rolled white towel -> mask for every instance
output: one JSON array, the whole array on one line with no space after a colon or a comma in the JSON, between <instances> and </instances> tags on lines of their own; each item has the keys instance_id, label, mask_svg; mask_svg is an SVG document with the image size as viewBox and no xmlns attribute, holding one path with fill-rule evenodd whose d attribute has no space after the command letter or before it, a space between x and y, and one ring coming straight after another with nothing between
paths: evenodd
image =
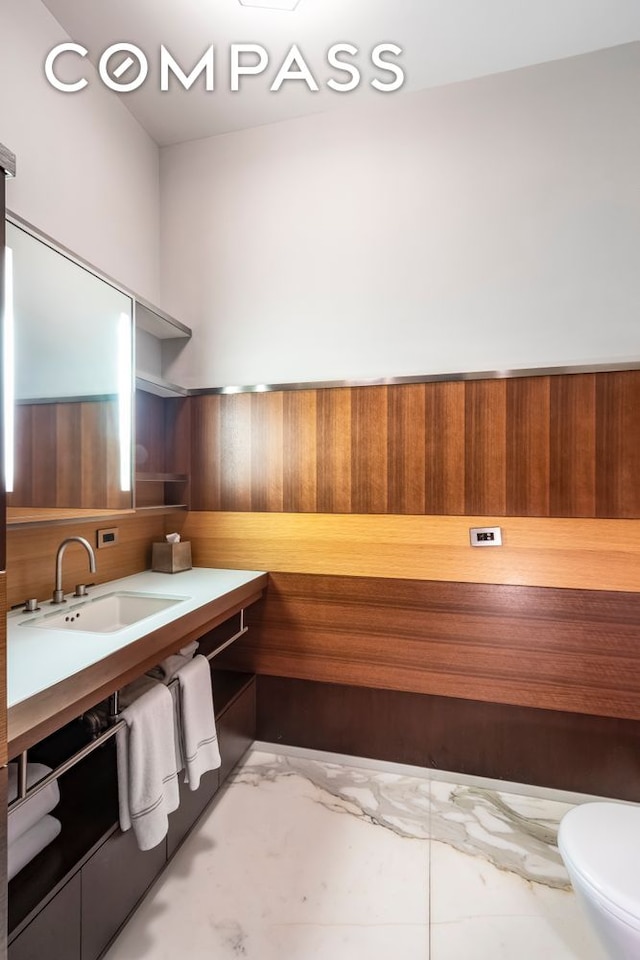
<instances>
[{"instance_id":1,"label":"rolled white towel","mask_svg":"<svg viewBox=\"0 0 640 960\"><path fill-rule=\"evenodd\" d=\"M7 867L7 875L9 881L56 838L61 831L61 822L50 815L46 815L16 840L8 846Z\"/></svg>"},{"instance_id":2,"label":"rolled white towel","mask_svg":"<svg viewBox=\"0 0 640 960\"><path fill-rule=\"evenodd\" d=\"M9 846L29 830L56 807L60 798L59 786L57 781L53 781L48 785L13 811L9 810L7 825L7 837ZM32 786L51 772L51 768L43 764L35 763L27 763L27 787ZM18 789L18 763L9 763L8 768L8 798L10 802L17 797Z\"/></svg>"},{"instance_id":3,"label":"rolled white towel","mask_svg":"<svg viewBox=\"0 0 640 960\"><path fill-rule=\"evenodd\" d=\"M168 684L178 671L193 658L199 646L198 641L193 641L179 650L177 654L171 655L162 661L155 667L148 671L149 675L162 681L163 683Z\"/></svg>"}]
</instances>

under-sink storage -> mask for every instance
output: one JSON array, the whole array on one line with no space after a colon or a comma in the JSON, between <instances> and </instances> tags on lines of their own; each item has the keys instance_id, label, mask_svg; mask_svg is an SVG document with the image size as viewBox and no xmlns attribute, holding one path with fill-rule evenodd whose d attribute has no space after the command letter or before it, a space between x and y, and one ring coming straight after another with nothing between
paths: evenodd
<instances>
[{"instance_id":1,"label":"under-sink storage","mask_svg":"<svg viewBox=\"0 0 640 960\"><path fill-rule=\"evenodd\" d=\"M204 775L196 792L181 783L181 804L170 816L168 837L151 851L139 851L132 831L123 834L118 827L118 812L115 743L110 739L60 778L61 800L53 815L60 819L64 827L56 840L25 867L9 884L9 960L40 960L44 955L51 960L96 960L104 953L111 941L220 788L255 737L255 676L213 669L212 676L216 722L222 761L221 769ZM54 766L76 751L88 737L80 721L75 721L29 751L29 758ZM215 649L221 641L220 633L202 638L201 647L206 654L208 642ZM220 625L230 637L238 630L236 623Z\"/></svg>"}]
</instances>

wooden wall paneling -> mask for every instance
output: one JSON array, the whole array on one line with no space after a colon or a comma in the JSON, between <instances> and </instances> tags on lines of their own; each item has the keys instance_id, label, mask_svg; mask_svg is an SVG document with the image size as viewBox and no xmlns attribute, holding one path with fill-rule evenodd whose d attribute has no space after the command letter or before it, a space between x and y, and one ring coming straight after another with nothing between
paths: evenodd
<instances>
[{"instance_id":1,"label":"wooden wall paneling","mask_svg":"<svg viewBox=\"0 0 640 960\"><path fill-rule=\"evenodd\" d=\"M265 599L248 612L249 635L224 654L220 666L263 674L540 708L640 720L640 650L636 641L640 614L640 595L540 588L286 574L272 574Z\"/></svg>"},{"instance_id":2,"label":"wooden wall paneling","mask_svg":"<svg viewBox=\"0 0 640 960\"><path fill-rule=\"evenodd\" d=\"M164 399L165 461L165 470L169 473L181 474L187 476L187 481L179 484L169 482L165 484L164 495L165 504L182 503L189 507L191 503L191 407L188 398L178 397Z\"/></svg>"},{"instance_id":3,"label":"wooden wall paneling","mask_svg":"<svg viewBox=\"0 0 640 960\"><path fill-rule=\"evenodd\" d=\"M137 472L157 473L165 471L165 442L164 419L164 402L163 398L138 390L136 394L135 405L136 414L135 431L135 463Z\"/></svg>"},{"instance_id":4,"label":"wooden wall paneling","mask_svg":"<svg viewBox=\"0 0 640 960\"><path fill-rule=\"evenodd\" d=\"M117 400L108 400L63 401L52 403L18 404L16 410L16 481L8 502L10 506L24 507L128 509L131 499L119 489L119 461Z\"/></svg>"},{"instance_id":5,"label":"wooden wall paneling","mask_svg":"<svg viewBox=\"0 0 640 960\"><path fill-rule=\"evenodd\" d=\"M55 437L55 447L56 455L55 462L49 466L49 480L54 480L56 487L56 506L73 506L84 507L83 488L86 484L84 473L79 467L77 458L82 456L82 431L81 414L82 404L70 403L54 407L56 432ZM99 504L85 504L90 507ZM100 505L107 507L107 502ZM34 442L39 442L34 437Z\"/></svg>"},{"instance_id":6,"label":"wooden wall paneling","mask_svg":"<svg viewBox=\"0 0 640 960\"><path fill-rule=\"evenodd\" d=\"M258 738L265 741L456 772L640 802L640 726L638 722L450 698L263 676L258 678Z\"/></svg>"},{"instance_id":7,"label":"wooden wall paneling","mask_svg":"<svg viewBox=\"0 0 640 960\"><path fill-rule=\"evenodd\" d=\"M640 406L640 376L636 371L601 373L597 379L596 406L596 511L598 517L640 517Z\"/></svg>"},{"instance_id":8,"label":"wooden wall paneling","mask_svg":"<svg viewBox=\"0 0 640 960\"><path fill-rule=\"evenodd\" d=\"M220 456L223 470L221 480L220 500L221 510L251 510L252 486L251 453L251 417L252 395L247 393L224 396L220 426Z\"/></svg>"},{"instance_id":9,"label":"wooden wall paneling","mask_svg":"<svg viewBox=\"0 0 640 960\"><path fill-rule=\"evenodd\" d=\"M79 449L74 451L75 468L82 474L82 507L99 507L107 504L107 463L105 439L105 430L107 426L104 404L81 403L81 441Z\"/></svg>"},{"instance_id":10,"label":"wooden wall paneling","mask_svg":"<svg viewBox=\"0 0 640 960\"><path fill-rule=\"evenodd\" d=\"M514 378L506 381L506 514L518 516L549 516L550 440L550 377L541 377Z\"/></svg>"},{"instance_id":11,"label":"wooden wall paneling","mask_svg":"<svg viewBox=\"0 0 640 960\"><path fill-rule=\"evenodd\" d=\"M549 512L551 516L572 517L596 517L596 448L596 374L583 374L568 376L554 376L550 378L550 447Z\"/></svg>"},{"instance_id":12,"label":"wooden wall paneling","mask_svg":"<svg viewBox=\"0 0 640 960\"><path fill-rule=\"evenodd\" d=\"M31 488L32 494L32 505L43 506L57 506L56 473L57 454L56 447L56 419L54 406L49 404L34 405L32 417L33 434L31 438L32 450L31 456L32 468ZM70 451L71 460L75 460L74 452Z\"/></svg>"},{"instance_id":13,"label":"wooden wall paneling","mask_svg":"<svg viewBox=\"0 0 640 960\"><path fill-rule=\"evenodd\" d=\"M89 574L86 552L80 547L71 547L66 551L63 571L65 592L71 591L76 583L90 581L100 583L150 569L152 541L164 538L164 516L141 515L115 519L109 517L102 521L67 523L63 525L35 526L7 529L7 598L9 605L17 604L32 596L44 601L50 598L54 584L56 551L62 540L69 536L83 536L96 547L96 532L98 528L116 526L119 531L119 539L116 545L96 552L97 571L95 575Z\"/></svg>"},{"instance_id":14,"label":"wooden wall paneling","mask_svg":"<svg viewBox=\"0 0 640 960\"><path fill-rule=\"evenodd\" d=\"M34 407L30 404L16 404L15 411L14 491L8 495L7 502L12 505L31 504L33 500L32 488L33 468L33 451L31 439L33 430L32 421Z\"/></svg>"},{"instance_id":15,"label":"wooden wall paneling","mask_svg":"<svg viewBox=\"0 0 640 960\"><path fill-rule=\"evenodd\" d=\"M388 510L388 387L358 387L352 388L351 409L352 418L351 429L351 446L352 512L359 514L385 514Z\"/></svg>"},{"instance_id":16,"label":"wooden wall paneling","mask_svg":"<svg viewBox=\"0 0 640 960\"><path fill-rule=\"evenodd\" d=\"M223 467L221 461L221 407L224 397L213 395L189 398L191 417L191 505L194 510L221 510L221 478Z\"/></svg>"},{"instance_id":17,"label":"wooden wall paneling","mask_svg":"<svg viewBox=\"0 0 640 960\"><path fill-rule=\"evenodd\" d=\"M279 512L283 510L284 500L284 470L283 465L284 443L284 394L280 392L270 392L265 394L257 393L251 395L251 495L251 510Z\"/></svg>"},{"instance_id":18,"label":"wooden wall paneling","mask_svg":"<svg viewBox=\"0 0 640 960\"><path fill-rule=\"evenodd\" d=\"M447 581L518 584L600 590L640 591L640 521L542 518L502 518L495 516L465 516L461 517L319 514L202 512L189 514L184 521L184 535L191 540L197 565L290 572ZM503 546L498 549L480 549L469 547L469 528L500 524L503 528Z\"/></svg>"},{"instance_id":19,"label":"wooden wall paneling","mask_svg":"<svg viewBox=\"0 0 640 960\"><path fill-rule=\"evenodd\" d=\"M640 518L640 487L632 482L640 466L640 370L619 373L577 374L477 381L319 389L190 398L193 415L193 508L201 510L405 515Z\"/></svg>"},{"instance_id":20,"label":"wooden wall paneling","mask_svg":"<svg viewBox=\"0 0 640 960\"><path fill-rule=\"evenodd\" d=\"M351 413L351 390L347 388L333 388L318 391L317 400L317 508L318 512L345 514L352 512Z\"/></svg>"},{"instance_id":21,"label":"wooden wall paneling","mask_svg":"<svg viewBox=\"0 0 640 960\"><path fill-rule=\"evenodd\" d=\"M420 384L396 385L387 391L388 405L388 425L387 429L388 445L388 494L385 512L396 514L420 514L425 512L425 464L426 452L424 439L425 409L425 384Z\"/></svg>"},{"instance_id":22,"label":"wooden wall paneling","mask_svg":"<svg viewBox=\"0 0 640 960\"><path fill-rule=\"evenodd\" d=\"M504 515L506 510L506 380L488 380L484 381L470 381L465 384L465 513L470 515L485 514L495 514Z\"/></svg>"},{"instance_id":23,"label":"wooden wall paneling","mask_svg":"<svg viewBox=\"0 0 640 960\"><path fill-rule=\"evenodd\" d=\"M426 514L439 514L460 515L465 513L465 383L461 382L425 383L425 428Z\"/></svg>"},{"instance_id":24,"label":"wooden wall paneling","mask_svg":"<svg viewBox=\"0 0 640 960\"><path fill-rule=\"evenodd\" d=\"M283 504L285 512L315 512L317 507L317 390L302 390L285 392L283 399L283 441L284 445L283 464Z\"/></svg>"}]
</instances>

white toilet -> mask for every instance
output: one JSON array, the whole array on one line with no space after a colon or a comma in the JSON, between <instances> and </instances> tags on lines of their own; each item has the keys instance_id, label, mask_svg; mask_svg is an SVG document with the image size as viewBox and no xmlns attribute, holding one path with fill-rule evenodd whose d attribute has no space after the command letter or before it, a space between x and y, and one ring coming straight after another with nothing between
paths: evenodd
<instances>
[{"instance_id":1,"label":"white toilet","mask_svg":"<svg viewBox=\"0 0 640 960\"><path fill-rule=\"evenodd\" d=\"M567 813L561 822L558 837L558 846L577 896L585 909L611 960L640 960L640 806L603 802L595 802L577 806Z\"/></svg>"}]
</instances>

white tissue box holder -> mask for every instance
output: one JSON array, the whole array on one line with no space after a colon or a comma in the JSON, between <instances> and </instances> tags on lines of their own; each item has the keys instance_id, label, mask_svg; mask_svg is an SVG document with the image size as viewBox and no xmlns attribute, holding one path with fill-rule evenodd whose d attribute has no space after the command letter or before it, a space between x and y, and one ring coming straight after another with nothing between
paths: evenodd
<instances>
[{"instance_id":1,"label":"white tissue box holder","mask_svg":"<svg viewBox=\"0 0 640 960\"><path fill-rule=\"evenodd\" d=\"M175 573L191 569L192 565L191 546L190 542L171 543L162 541L152 543L152 572Z\"/></svg>"}]
</instances>

